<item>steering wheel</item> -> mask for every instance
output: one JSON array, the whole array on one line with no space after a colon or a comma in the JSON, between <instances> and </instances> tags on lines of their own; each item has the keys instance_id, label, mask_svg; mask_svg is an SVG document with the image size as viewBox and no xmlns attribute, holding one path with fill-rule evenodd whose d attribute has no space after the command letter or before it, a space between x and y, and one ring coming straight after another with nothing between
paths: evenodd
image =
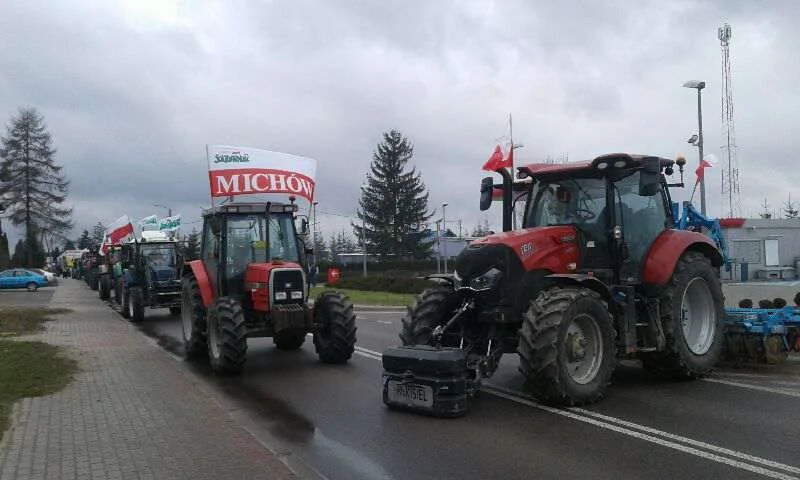
<instances>
[{"instance_id":1,"label":"steering wheel","mask_svg":"<svg viewBox=\"0 0 800 480\"><path fill-rule=\"evenodd\" d=\"M595 218L596 218L596 214L590 210L582 208L578 208L574 210L574 215L582 220L591 220Z\"/></svg>"}]
</instances>

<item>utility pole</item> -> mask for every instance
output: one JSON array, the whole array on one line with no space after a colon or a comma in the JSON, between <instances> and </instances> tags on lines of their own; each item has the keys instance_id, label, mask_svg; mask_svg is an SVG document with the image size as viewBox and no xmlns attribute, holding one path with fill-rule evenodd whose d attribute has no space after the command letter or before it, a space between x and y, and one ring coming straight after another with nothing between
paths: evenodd
<instances>
[{"instance_id":1,"label":"utility pole","mask_svg":"<svg viewBox=\"0 0 800 480\"><path fill-rule=\"evenodd\" d=\"M447 247L446 249L447 241L447 237L446 214L446 209L447 203L443 203L442 206L443 210L442 221L444 230L445 244L445 252L443 264L444 272L442 272L446 274L448 270L447 263Z\"/></svg>"},{"instance_id":2,"label":"utility pole","mask_svg":"<svg viewBox=\"0 0 800 480\"><path fill-rule=\"evenodd\" d=\"M442 259L441 250L441 237L440 228L441 220L436 220L436 232L437 254L437 273L441 273L441 257Z\"/></svg>"}]
</instances>

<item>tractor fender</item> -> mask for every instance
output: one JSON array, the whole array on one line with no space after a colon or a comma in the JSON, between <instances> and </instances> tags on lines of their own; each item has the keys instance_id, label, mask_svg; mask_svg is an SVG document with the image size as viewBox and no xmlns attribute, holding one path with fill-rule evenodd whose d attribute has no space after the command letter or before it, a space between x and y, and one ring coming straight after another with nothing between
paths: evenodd
<instances>
[{"instance_id":1,"label":"tractor fender","mask_svg":"<svg viewBox=\"0 0 800 480\"><path fill-rule=\"evenodd\" d=\"M592 275L584 274L551 274L544 277L556 285L560 284L577 285L590 289L596 292L601 296L603 300L607 302L610 308L614 305L611 290L608 285Z\"/></svg>"},{"instance_id":2,"label":"tractor fender","mask_svg":"<svg viewBox=\"0 0 800 480\"><path fill-rule=\"evenodd\" d=\"M188 268L184 267L184 272L188 273L189 270L197 281L204 307L207 309L214 299L214 296L208 276L204 266L201 260L195 260L187 263Z\"/></svg>"},{"instance_id":3,"label":"tractor fender","mask_svg":"<svg viewBox=\"0 0 800 480\"><path fill-rule=\"evenodd\" d=\"M723 258L716 246L710 238L700 233L686 230L665 230L656 239L648 252L643 271L643 283L647 285L664 285L669 282L678 261L683 254L688 251L697 251L710 259L713 266L720 267L723 263Z\"/></svg>"},{"instance_id":4,"label":"tractor fender","mask_svg":"<svg viewBox=\"0 0 800 480\"><path fill-rule=\"evenodd\" d=\"M132 286L136 285L139 282L136 282L135 277L131 272L131 271L126 269L123 274L123 283L124 287L126 290Z\"/></svg>"}]
</instances>

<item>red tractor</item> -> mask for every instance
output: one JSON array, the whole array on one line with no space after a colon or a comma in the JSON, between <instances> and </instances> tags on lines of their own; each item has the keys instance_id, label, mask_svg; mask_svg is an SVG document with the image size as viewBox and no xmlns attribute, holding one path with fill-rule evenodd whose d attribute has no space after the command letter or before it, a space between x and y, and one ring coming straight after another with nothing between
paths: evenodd
<instances>
[{"instance_id":1,"label":"red tractor","mask_svg":"<svg viewBox=\"0 0 800 480\"><path fill-rule=\"evenodd\" d=\"M503 353L519 354L519 368L529 393L547 403L573 405L592 403L603 396L619 358L640 359L646 368L671 377L695 377L707 374L719 359L723 342L724 313L719 271L724 259L713 242L700 232L675 229L677 202L673 204L668 187L683 187L684 158L672 159L611 153L586 162L563 164L531 164L517 168L517 183L505 169L499 170L504 182L498 186L488 177L481 184L481 210L489 209L494 192L503 195L503 232L475 240L456 258L454 275L433 276L441 284L422 293L404 318L400 338L404 346L384 354L384 401L388 404L457 415L482 380L493 375ZM413 369L453 373L462 364L466 385L449 383L448 393L438 391L439 383L415 377ZM512 230L513 197L526 199L521 229ZM676 162L681 172L681 183L667 183ZM460 397L446 397L460 391Z\"/></svg>"},{"instance_id":2,"label":"red tractor","mask_svg":"<svg viewBox=\"0 0 800 480\"><path fill-rule=\"evenodd\" d=\"M302 232L298 233L295 226L296 204L269 203L226 204L205 212L200 260L188 262L183 270L181 315L186 356L190 358L208 354L212 369L217 372L235 374L241 372L246 359L248 337L272 337L277 348L284 350L300 349L308 333L313 333L313 342L320 360L327 363L345 363L352 357L356 340L355 316L352 303L347 297L335 292L324 292L317 297L312 308L308 306L309 291L305 268L307 251L301 236L307 233L307 222L304 218Z\"/></svg>"}]
</instances>

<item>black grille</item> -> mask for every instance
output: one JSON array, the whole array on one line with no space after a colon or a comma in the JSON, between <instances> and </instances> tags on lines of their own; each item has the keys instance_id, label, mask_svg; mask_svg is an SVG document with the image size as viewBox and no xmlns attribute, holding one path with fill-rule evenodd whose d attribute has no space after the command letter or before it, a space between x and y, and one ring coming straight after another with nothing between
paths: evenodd
<instances>
[{"instance_id":1,"label":"black grille","mask_svg":"<svg viewBox=\"0 0 800 480\"><path fill-rule=\"evenodd\" d=\"M305 293L302 271L298 269L295 270L285 270L277 271L273 273L272 297L274 304L301 303L303 299L291 299L291 291L300 291ZM286 300L276 300L274 295L278 292L286 292Z\"/></svg>"}]
</instances>

